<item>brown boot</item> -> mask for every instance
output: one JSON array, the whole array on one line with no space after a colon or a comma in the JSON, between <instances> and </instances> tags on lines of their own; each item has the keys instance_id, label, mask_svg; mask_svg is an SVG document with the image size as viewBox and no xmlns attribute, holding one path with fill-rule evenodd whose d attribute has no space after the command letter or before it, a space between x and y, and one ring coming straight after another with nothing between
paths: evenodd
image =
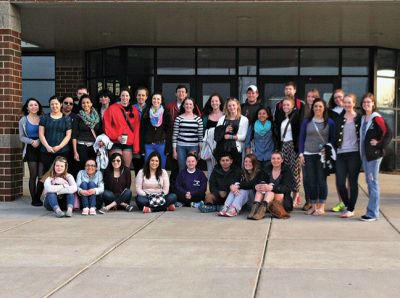
<instances>
[{"instance_id":1,"label":"brown boot","mask_svg":"<svg viewBox=\"0 0 400 298\"><path fill-rule=\"evenodd\" d=\"M251 210L247 217L247 219L254 219L254 215L255 215L260 205L260 202L254 202L252 206Z\"/></svg>"},{"instance_id":2,"label":"brown boot","mask_svg":"<svg viewBox=\"0 0 400 298\"><path fill-rule=\"evenodd\" d=\"M263 219L266 215L267 210L267 206L266 202L262 202L256 212L253 217L253 219L258 220Z\"/></svg>"}]
</instances>

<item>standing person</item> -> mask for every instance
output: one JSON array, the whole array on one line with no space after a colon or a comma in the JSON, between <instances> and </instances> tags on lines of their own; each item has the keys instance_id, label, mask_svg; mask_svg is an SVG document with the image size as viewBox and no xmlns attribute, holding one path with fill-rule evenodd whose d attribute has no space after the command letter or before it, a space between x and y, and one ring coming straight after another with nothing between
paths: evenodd
<instances>
[{"instance_id":1,"label":"standing person","mask_svg":"<svg viewBox=\"0 0 400 298\"><path fill-rule=\"evenodd\" d=\"M194 99L187 98L182 102L180 114L175 120L172 139L173 157L174 159L178 160L179 171L185 169L185 163L187 154L191 152L200 152L200 144L203 138L203 124L202 120L199 116L194 113L195 103Z\"/></svg>"},{"instance_id":2,"label":"standing person","mask_svg":"<svg viewBox=\"0 0 400 298\"><path fill-rule=\"evenodd\" d=\"M43 171L47 172L50 168L53 162L57 156L63 156L68 159L69 153L69 149L68 142L70 141L72 132L71 118L68 116L64 116L61 111L61 100L55 96L49 98L49 104L51 112L40 117L39 128L39 138L42 145L40 150L41 152L40 158L43 164Z\"/></svg>"},{"instance_id":3,"label":"standing person","mask_svg":"<svg viewBox=\"0 0 400 298\"><path fill-rule=\"evenodd\" d=\"M292 189L294 202L296 206L302 202L299 193L301 184L300 167L299 158L298 154L299 150L298 145L301 121L301 116L299 110L295 109L293 100L289 98L285 98L282 103L282 110L285 114L284 118L275 118L275 124L278 147L282 150L284 160L284 164L292 171L293 182L292 183Z\"/></svg>"},{"instance_id":4,"label":"standing person","mask_svg":"<svg viewBox=\"0 0 400 298\"><path fill-rule=\"evenodd\" d=\"M103 132L104 114L107 109L113 102L113 97L112 93L107 90L103 90L99 92L98 97L98 102L97 111L99 115L100 119L100 127L102 132Z\"/></svg>"},{"instance_id":5,"label":"standing person","mask_svg":"<svg viewBox=\"0 0 400 298\"><path fill-rule=\"evenodd\" d=\"M203 201L205 198L205 193L207 189L207 179L203 172L196 168L197 164L197 155L193 153L189 153L186 158L186 169L180 171L177 177L176 184L176 193L178 201L182 203L185 206L189 207L193 203L197 203Z\"/></svg>"},{"instance_id":6,"label":"standing person","mask_svg":"<svg viewBox=\"0 0 400 298\"><path fill-rule=\"evenodd\" d=\"M140 144L139 139L140 135L140 116L138 111L130 102L131 97L129 89L123 88L120 93L120 102L112 105L107 109L104 115L104 129L106 134L114 144L110 153L120 153L122 154L125 166L130 169L132 160L133 154L138 154L140 150Z\"/></svg>"},{"instance_id":7,"label":"standing person","mask_svg":"<svg viewBox=\"0 0 400 298\"><path fill-rule=\"evenodd\" d=\"M80 100L83 95L89 95L89 93L87 88L88 87L80 85L82 86L78 86L77 90L76 91L76 95L74 99L73 100L73 107L72 112L76 114L79 112L80 106Z\"/></svg>"},{"instance_id":8,"label":"standing person","mask_svg":"<svg viewBox=\"0 0 400 298\"><path fill-rule=\"evenodd\" d=\"M342 218L349 218L354 216L354 210L358 196L358 178L360 170L361 162L359 151L359 133L361 116L357 114L355 110L356 104L356 95L350 93L345 95L343 103L345 112L340 114L336 122L336 139L337 149L336 172L336 183L340 197L341 197L345 206L346 206L341 215ZM346 187L346 180L349 179L349 187Z\"/></svg>"},{"instance_id":9,"label":"standing person","mask_svg":"<svg viewBox=\"0 0 400 298\"><path fill-rule=\"evenodd\" d=\"M167 156L170 152L172 138L171 123L170 125L171 119L169 112L164 107L164 96L160 93L156 93L152 95L151 104L143 113L141 124L141 152L145 154L144 160L148 161L148 158L153 151L157 151L161 157L161 167L165 170Z\"/></svg>"},{"instance_id":10,"label":"standing person","mask_svg":"<svg viewBox=\"0 0 400 298\"><path fill-rule=\"evenodd\" d=\"M203 147L205 142L207 146L209 146L211 153L215 148L214 133L219 119L223 116L223 112L224 102L222 96L217 93L213 93L209 98L204 107L203 112L202 110L203 115L202 119L203 119L204 132ZM211 154L210 158L206 160L207 168L207 173L209 179L213 169L216 163L215 157Z\"/></svg>"},{"instance_id":11,"label":"standing person","mask_svg":"<svg viewBox=\"0 0 400 298\"><path fill-rule=\"evenodd\" d=\"M384 148L391 142L391 133L389 128L383 117L378 113L376 111L376 99L372 93L367 93L362 97L361 104L361 110L363 115L361 120L360 143L360 154L367 184L368 186L368 193L369 199L366 214L360 217L362 221L376 221L379 217L380 190L379 183L379 169L384 153Z\"/></svg>"},{"instance_id":12,"label":"standing person","mask_svg":"<svg viewBox=\"0 0 400 298\"><path fill-rule=\"evenodd\" d=\"M177 199L175 194L169 192L169 179L168 174L165 170L161 168L161 158L158 152L154 150L150 155L148 159L145 163L144 168L140 170L136 179L136 190L138 195L136 199L136 203L139 209L146 213L162 211L175 211L175 203ZM153 203L152 196L158 196L159 200L157 203ZM160 199L162 196L164 200Z\"/></svg>"},{"instance_id":13,"label":"standing person","mask_svg":"<svg viewBox=\"0 0 400 298\"><path fill-rule=\"evenodd\" d=\"M318 90L314 88L308 91L304 108L304 118L308 118L310 116L311 112L312 105L315 99L320 97L320 94Z\"/></svg>"},{"instance_id":14,"label":"standing person","mask_svg":"<svg viewBox=\"0 0 400 298\"><path fill-rule=\"evenodd\" d=\"M131 185L131 174L130 169L123 164L123 159L122 154L117 152L110 155L111 162L109 163L107 168L104 172L104 187L105 189L102 196L100 198L97 203L97 209L99 209L99 213L104 214L108 212L112 209L116 208L120 206L128 212L132 212L134 210L134 206L130 204L132 196ZM104 208L102 206L104 202Z\"/></svg>"},{"instance_id":15,"label":"standing person","mask_svg":"<svg viewBox=\"0 0 400 298\"><path fill-rule=\"evenodd\" d=\"M262 170L265 170L270 163L271 156L273 151L275 147L275 143L273 130L272 116L268 108L261 107L257 112L257 120L251 125L249 127L246 137L245 146L247 154L252 153L256 156Z\"/></svg>"},{"instance_id":16,"label":"standing person","mask_svg":"<svg viewBox=\"0 0 400 298\"><path fill-rule=\"evenodd\" d=\"M268 166L265 175L268 178L263 182L258 183L255 187L256 191L255 199L251 210L247 218L257 220L264 218L268 209L272 212L273 209L271 205L273 204L280 209L280 218L286 218L290 217L287 213L292 211L293 207L293 200L291 196L291 186L293 178L291 172L283 163L283 154L279 151L274 151L271 157L271 165ZM272 203L276 200L276 204Z\"/></svg>"},{"instance_id":17,"label":"standing person","mask_svg":"<svg viewBox=\"0 0 400 298\"><path fill-rule=\"evenodd\" d=\"M307 187L310 198L311 208L305 212L308 215L323 215L325 212L325 202L327 198L328 190L324 165L321 160L321 155L325 155L325 161L327 158L327 150L325 145L329 143L334 146L335 144L335 124L333 120L328 117L328 113L325 101L320 98L316 98L312 106L312 111L309 118L304 119L301 126L299 140L300 163L305 166L304 177L304 186ZM317 199L319 201L319 205L317 208Z\"/></svg>"},{"instance_id":18,"label":"standing person","mask_svg":"<svg viewBox=\"0 0 400 298\"><path fill-rule=\"evenodd\" d=\"M82 215L97 215L96 209L97 203L97 196L101 195L104 191L103 175L102 175L101 171L97 170L97 162L93 159L88 159L85 164L85 169L80 171L77 176L77 180L76 181L78 190L78 194L81 198L83 208L82 211Z\"/></svg>"},{"instance_id":19,"label":"standing person","mask_svg":"<svg viewBox=\"0 0 400 298\"><path fill-rule=\"evenodd\" d=\"M34 98L29 98L22 107L22 111L24 115L19 122L19 137L21 142L24 143L24 147L22 155L24 161L27 162L29 171L29 191L32 199L31 206L42 206L43 204L40 199L43 189L43 184L40 180L43 173L43 165L40 159L40 151L39 128L40 117L43 112L42 106L38 100Z\"/></svg>"},{"instance_id":20,"label":"standing person","mask_svg":"<svg viewBox=\"0 0 400 298\"><path fill-rule=\"evenodd\" d=\"M231 97L226 100L224 111L224 116L219 119L215 132L215 139L217 142L217 146L215 150L217 156L226 150L233 157L234 163L237 167L241 167L242 163L242 158L245 152L245 145L246 135L248 130L249 122L246 117L241 115L241 107L239 101L235 98Z\"/></svg>"},{"instance_id":21,"label":"standing person","mask_svg":"<svg viewBox=\"0 0 400 298\"><path fill-rule=\"evenodd\" d=\"M64 116L68 116L70 117L72 122L76 119L77 113L76 113L73 111L74 107L74 102L72 97L68 96L67 96L62 99L62 103L61 112L62 112ZM79 111L79 107L77 111L78 113Z\"/></svg>"},{"instance_id":22,"label":"standing person","mask_svg":"<svg viewBox=\"0 0 400 298\"><path fill-rule=\"evenodd\" d=\"M246 97L247 95L246 101L241 106L242 115L246 117L249 121L249 125L252 125L257 119L257 111L264 106L260 103L259 96L258 87L254 85L250 85L247 90Z\"/></svg>"},{"instance_id":23,"label":"standing person","mask_svg":"<svg viewBox=\"0 0 400 298\"><path fill-rule=\"evenodd\" d=\"M329 118L330 118L336 122L339 120L340 116L344 113L343 102L345 94L344 90L340 89L336 89L332 94L332 95L329 101L328 106L329 107L328 114ZM338 195L338 202L332 209L333 212L340 212L345 210L345 205L341 197L341 195L337 184L336 186Z\"/></svg>"},{"instance_id":24,"label":"standing person","mask_svg":"<svg viewBox=\"0 0 400 298\"><path fill-rule=\"evenodd\" d=\"M81 98L80 103L81 108L78 113L76 118L73 122L72 129L72 143L73 147L74 159L77 163L77 168L79 171L84 169L87 159L96 159L96 154L93 147L97 137L101 133L100 124L100 119L99 115L93 105L91 98L87 95L83 95Z\"/></svg>"},{"instance_id":25,"label":"standing person","mask_svg":"<svg viewBox=\"0 0 400 298\"><path fill-rule=\"evenodd\" d=\"M52 165L48 171L44 176L44 191L45 195L44 206L48 211L54 211L57 217L72 217L73 208L74 200L74 194L77 190L77 186L74 177L68 173L68 163L66 158L62 156L56 156ZM66 209L65 213L61 210L65 210Z\"/></svg>"},{"instance_id":26,"label":"standing person","mask_svg":"<svg viewBox=\"0 0 400 298\"><path fill-rule=\"evenodd\" d=\"M274 120L277 121L283 121L281 120L285 118L285 113L283 110L283 100L289 98L293 103L293 105L298 111L301 116L301 120L303 118L304 110L304 102L300 100L301 99L295 97L297 90L297 86L295 82L288 82L285 84L284 95L285 93L285 98L276 104L274 114Z\"/></svg>"},{"instance_id":27,"label":"standing person","mask_svg":"<svg viewBox=\"0 0 400 298\"><path fill-rule=\"evenodd\" d=\"M136 99L136 104L135 102L134 107L138 110L140 115L140 119L142 119L143 114L147 107L147 103L146 102L148 98L149 94L149 90L145 87L139 87L136 91L135 95ZM135 175L136 176L138 172L142 167L143 169L144 161L144 157L141 153L133 155L132 165L133 164ZM140 142L140 147L142 147L142 139L141 137L139 138Z\"/></svg>"},{"instance_id":28,"label":"standing person","mask_svg":"<svg viewBox=\"0 0 400 298\"><path fill-rule=\"evenodd\" d=\"M222 216L232 217L237 216L240 212L242 208L248 201L250 192L254 189L256 185L262 181L266 180L265 172L261 170L257 158L254 154L247 154L244 159L242 171L240 181L230 185L230 191L222 209L217 215Z\"/></svg>"}]
</instances>

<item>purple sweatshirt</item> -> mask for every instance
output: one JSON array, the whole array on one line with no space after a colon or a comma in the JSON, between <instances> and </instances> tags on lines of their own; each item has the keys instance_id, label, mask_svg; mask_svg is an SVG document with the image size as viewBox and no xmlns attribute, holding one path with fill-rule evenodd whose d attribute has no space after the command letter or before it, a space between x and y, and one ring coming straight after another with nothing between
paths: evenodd
<instances>
[{"instance_id":1,"label":"purple sweatshirt","mask_svg":"<svg viewBox=\"0 0 400 298\"><path fill-rule=\"evenodd\" d=\"M197 169L194 173L190 173L185 169L180 171L176 179L176 189L177 195L181 195L185 196L186 192L190 192L193 198L206 192L207 186L207 179L205 175L202 171Z\"/></svg>"}]
</instances>

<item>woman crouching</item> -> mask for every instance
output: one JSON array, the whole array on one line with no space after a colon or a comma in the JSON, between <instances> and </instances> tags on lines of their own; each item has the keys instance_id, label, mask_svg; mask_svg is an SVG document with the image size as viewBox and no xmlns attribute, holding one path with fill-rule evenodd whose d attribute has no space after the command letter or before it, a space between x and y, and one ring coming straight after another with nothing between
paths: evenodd
<instances>
[{"instance_id":1,"label":"woman crouching","mask_svg":"<svg viewBox=\"0 0 400 298\"><path fill-rule=\"evenodd\" d=\"M44 207L49 211L53 210L58 218L72 216L74 200L74 194L77 190L77 186L74 177L68 173L68 164L66 158L61 156L57 156L54 161L49 171L45 174L44 189L45 194ZM66 209L65 213L61 210Z\"/></svg>"},{"instance_id":2,"label":"woman crouching","mask_svg":"<svg viewBox=\"0 0 400 298\"><path fill-rule=\"evenodd\" d=\"M271 166L267 168L266 174L267 178L266 182L257 184L255 187L256 191L255 200L250 213L249 212L248 219L258 220L265 217L267 210L271 212L272 216L279 218L288 218L291 216L287 213L293 210L293 200L290 194L291 190L292 175L289 169L283 166L283 154L279 151L275 151L271 157Z\"/></svg>"}]
</instances>

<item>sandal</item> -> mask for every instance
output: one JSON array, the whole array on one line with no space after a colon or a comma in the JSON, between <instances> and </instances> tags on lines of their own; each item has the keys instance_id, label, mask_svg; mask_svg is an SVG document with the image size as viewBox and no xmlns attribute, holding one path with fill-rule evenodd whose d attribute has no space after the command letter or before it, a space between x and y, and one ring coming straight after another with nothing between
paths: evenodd
<instances>
[{"instance_id":1,"label":"sandal","mask_svg":"<svg viewBox=\"0 0 400 298\"><path fill-rule=\"evenodd\" d=\"M318 209L311 208L309 209L304 213L307 215L313 215Z\"/></svg>"},{"instance_id":2,"label":"sandal","mask_svg":"<svg viewBox=\"0 0 400 298\"><path fill-rule=\"evenodd\" d=\"M312 215L316 216L320 216L325 214L325 211L321 209L316 209Z\"/></svg>"},{"instance_id":3,"label":"sandal","mask_svg":"<svg viewBox=\"0 0 400 298\"><path fill-rule=\"evenodd\" d=\"M125 208L127 212L133 212L134 208L134 206L132 205L127 205L129 206L125 206L127 207Z\"/></svg>"}]
</instances>

